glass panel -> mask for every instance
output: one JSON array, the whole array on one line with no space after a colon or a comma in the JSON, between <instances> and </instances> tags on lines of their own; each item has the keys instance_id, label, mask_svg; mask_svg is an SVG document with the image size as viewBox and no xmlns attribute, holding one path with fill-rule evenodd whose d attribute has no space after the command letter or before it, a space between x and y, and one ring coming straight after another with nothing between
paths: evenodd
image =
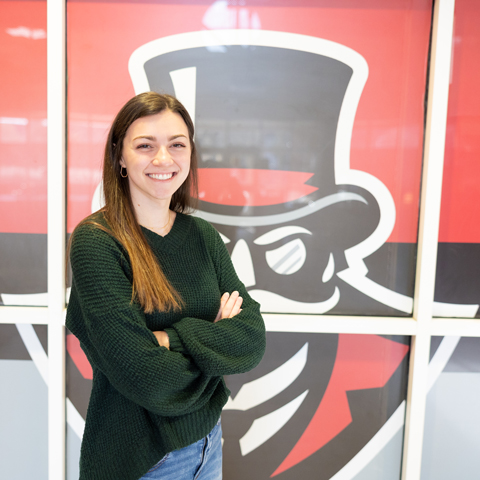
<instances>
[{"instance_id":1,"label":"glass panel","mask_svg":"<svg viewBox=\"0 0 480 480\"><path fill-rule=\"evenodd\" d=\"M184 2L174 5L161 2L68 2L69 114L68 231L84 217L102 205L99 193L100 169L108 127L121 105L135 93L150 89L176 94L185 104L196 122L199 155L200 205L197 214L211 221L224 235L238 271L265 312L382 315L411 315L412 305L424 119L423 107L431 17L431 1L421 0L374 1L354 2L301 2L293 1L274 2Z\"/></svg>"},{"instance_id":2,"label":"glass panel","mask_svg":"<svg viewBox=\"0 0 480 480\"><path fill-rule=\"evenodd\" d=\"M231 480L250 478L265 480L281 473L281 478L328 480L344 468L349 470L349 478L360 480L400 479L403 427L408 370L409 337L383 337L374 335L269 333L267 339L267 351L260 365L250 373L226 377L233 398L225 407L222 416L224 435L224 475ZM356 455L364 458L365 462L351 462ZM375 434L379 443L371 442Z\"/></svg>"},{"instance_id":3,"label":"glass panel","mask_svg":"<svg viewBox=\"0 0 480 480\"><path fill-rule=\"evenodd\" d=\"M2 87L0 94L0 304L17 305L46 305L47 275L46 261L47 205L46 94L46 1L1 1L0 32L0 80Z\"/></svg>"},{"instance_id":4,"label":"glass panel","mask_svg":"<svg viewBox=\"0 0 480 480\"><path fill-rule=\"evenodd\" d=\"M411 315L423 139L424 101L432 1L423 0L379 1L337 2L253 1L243 5L226 2L126 2L117 3L68 1L69 122L68 232L84 217L102 206L99 184L104 147L110 123L121 106L136 93L151 89L174 94L187 106L196 124L196 143L199 151L200 215L211 221L222 233L241 277L266 312ZM282 477L329 478L346 466L381 431L382 442L355 474L356 480L400 477L409 339L362 335L291 334L269 333L268 351L260 366L248 374L226 378L233 398L224 413L225 463L229 478L250 478L253 464L265 479L282 470ZM91 370L74 336L67 336L69 417L68 479L78 477L78 452L92 380ZM267 375L282 375L283 390L262 387L265 396L250 398L241 387L255 381L264 386Z\"/></svg>"},{"instance_id":5,"label":"glass panel","mask_svg":"<svg viewBox=\"0 0 480 480\"><path fill-rule=\"evenodd\" d=\"M66 391L67 399L67 437L66 454L67 480L77 480L79 477L79 470L80 448L85 423L86 413L91 390L93 374L92 369L80 346L79 342L73 334L67 331L66 342L67 349L66 366Z\"/></svg>"},{"instance_id":6,"label":"glass panel","mask_svg":"<svg viewBox=\"0 0 480 480\"><path fill-rule=\"evenodd\" d=\"M431 372L439 372L434 377L432 386L427 399L421 480L449 480L453 478L467 479L476 477L480 467L478 452L480 448L480 439L478 435L478 425L480 425L480 413L478 407L478 400L480 393L480 363L479 356L480 338L434 337L432 341L432 358L430 364Z\"/></svg>"},{"instance_id":7,"label":"glass panel","mask_svg":"<svg viewBox=\"0 0 480 480\"><path fill-rule=\"evenodd\" d=\"M1 426L0 431L0 448L2 452L2 460L0 464L0 478L15 480L31 479L48 480L48 470L47 400L48 396L47 379L48 370L47 361L47 327L24 324L0 324L0 388L2 393L0 397Z\"/></svg>"},{"instance_id":8,"label":"glass panel","mask_svg":"<svg viewBox=\"0 0 480 480\"><path fill-rule=\"evenodd\" d=\"M403 430L408 371L409 337L367 335L301 334L269 333L267 339L267 351L260 365L250 373L226 377L226 382L233 395L222 414L224 437L224 471L226 477L233 480L251 478L266 480L274 474L282 473L283 479L312 478L311 473L315 472L315 480L327 480L343 468L353 469L355 480L400 479ZM71 333L67 337L67 393L70 403L68 413L68 479L78 478L79 447L91 387L92 371L75 337ZM363 469L349 464L356 454L366 458ZM369 443L377 435L375 444Z\"/></svg>"},{"instance_id":9,"label":"glass panel","mask_svg":"<svg viewBox=\"0 0 480 480\"><path fill-rule=\"evenodd\" d=\"M480 127L480 94L477 89L480 79L480 68L478 64L478 49L480 45L480 33L477 25L480 20L480 3L466 0L457 0L455 4L454 36L451 81L449 96L445 158L439 239L434 315L441 317L479 317L480 291L480 226L478 220L480 213L480 203L478 199L478 185L480 181L480 138L478 134Z\"/></svg>"}]
</instances>

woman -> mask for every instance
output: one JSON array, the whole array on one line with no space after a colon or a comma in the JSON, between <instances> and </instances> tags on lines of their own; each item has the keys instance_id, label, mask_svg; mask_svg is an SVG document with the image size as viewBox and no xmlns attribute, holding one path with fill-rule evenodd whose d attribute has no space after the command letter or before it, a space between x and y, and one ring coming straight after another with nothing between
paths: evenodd
<instances>
[{"instance_id":1,"label":"woman","mask_svg":"<svg viewBox=\"0 0 480 480\"><path fill-rule=\"evenodd\" d=\"M196 156L193 124L186 109L172 96L148 92L134 97L120 111L113 122L105 149L103 175L105 207L82 221L72 235L70 257L73 274L72 289L66 320L67 327L77 336L93 368L93 383L81 451L80 480L135 480L141 479L221 480L221 436L220 413L230 394L221 376L245 372L256 366L264 355L265 331L258 304L252 300L236 275L228 253L218 233L205 221L185 214L192 205L191 192L196 190Z\"/></svg>"}]
</instances>

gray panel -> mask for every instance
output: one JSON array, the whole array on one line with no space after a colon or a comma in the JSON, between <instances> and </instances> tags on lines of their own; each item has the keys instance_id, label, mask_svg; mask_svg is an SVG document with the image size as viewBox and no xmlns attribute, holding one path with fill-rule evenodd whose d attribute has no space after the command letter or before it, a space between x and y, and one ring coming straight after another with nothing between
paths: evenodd
<instances>
[{"instance_id":1,"label":"gray panel","mask_svg":"<svg viewBox=\"0 0 480 480\"><path fill-rule=\"evenodd\" d=\"M78 480L79 476L79 468L80 454L81 440L76 434L70 426L68 425L66 435L66 480Z\"/></svg>"},{"instance_id":2,"label":"gray panel","mask_svg":"<svg viewBox=\"0 0 480 480\"><path fill-rule=\"evenodd\" d=\"M421 480L450 480L454 479L469 480L478 480L480 471L480 439L479 435L480 421L480 410L478 406L478 400L480 396L480 373L442 373L429 394L427 400L427 404Z\"/></svg>"},{"instance_id":3,"label":"gray panel","mask_svg":"<svg viewBox=\"0 0 480 480\"><path fill-rule=\"evenodd\" d=\"M24 360L0 360L0 385L2 385L2 393L0 397L0 448L2 459L0 463L0 478L11 480L23 480L28 479L47 480L48 476L47 399L47 387L32 361Z\"/></svg>"},{"instance_id":4,"label":"gray panel","mask_svg":"<svg viewBox=\"0 0 480 480\"><path fill-rule=\"evenodd\" d=\"M397 433L362 471L351 480L399 480L401 476L401 469L403 442L403 429L397 432Z\"/></svg>"},{"instance_id":5,"label":"gray panel","mask_svg":"<svg viewBox=\"0 0 480 480\"><path fill-rule=\"evenodd\" d=\"M467 372L474 373L472 372L480 373L480 360L479 356L480 342L480 338L470 337L461 338L457 347L453 353L446 366L443 372Z\"/></svg>"},{"instance_id":6,"label":"gray panel","mask_svg":"<svg viewBox=\"0 0 480 480\"><path fill-rule=\"evenodd\" d=\"M32 360L20 336L15 324L0 324L0 360L10 359L11 360Z\"/></svg>"},{"instance_id":7,"label":"gray panel","mask_svg":"<svg viewBox=\"0 0 480 480\"><path fill-rule=\"evenodd\" d=\"M47 291L47 235L39 234L6 233L0 232L0 293L13 294L43 293Z\"/></svg>"},{"instance_id":8,"label":"gray panel","mask_svg":"<svg viewBox=\"0 0 480 480\"><path fill-rule=\"evenodd\" d=\"M480 275L478 275L480 268L480 243L445 243L439 242L435 285L435 300L441 302L459 304L480 304ZM480 309L477 310L476 318L480 318Z\"/></svg>"}]
</instances>

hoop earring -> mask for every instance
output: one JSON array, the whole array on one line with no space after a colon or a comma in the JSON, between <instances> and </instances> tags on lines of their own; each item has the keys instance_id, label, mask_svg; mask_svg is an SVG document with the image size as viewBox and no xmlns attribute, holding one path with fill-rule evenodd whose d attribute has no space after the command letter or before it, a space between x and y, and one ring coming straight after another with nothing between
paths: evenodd
<instances>
[{"instance_id":1,"label":"hoop earring","mask_svg":"<svg viewBox=\"0 0 480 480\"><path fill-rule=\"evenodd\" d=\"M122 178L126 178L128 177L128 173L126 168L122 166L120 166L120 175ZM127 174L123 175L123 169L125 169L125 173Z\"/></svg>"}]
</instances>

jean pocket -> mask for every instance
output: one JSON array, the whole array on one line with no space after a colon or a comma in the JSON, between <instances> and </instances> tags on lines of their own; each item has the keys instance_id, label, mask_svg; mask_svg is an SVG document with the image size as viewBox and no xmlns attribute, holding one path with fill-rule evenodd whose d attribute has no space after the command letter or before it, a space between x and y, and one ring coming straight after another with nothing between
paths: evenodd
<instances>
[{"instance_id":1,"label":"jean pocket","mask_svg":"<svg viewBox=\"0 0 480 480\"><path fill-rule=\"evenodd\" d=\"M167 453L164 457L149 470L148 470L147 474L153 472L158 469L161 465L163 465L168 458L170 454L171 453Z\"/></svg>"}]
</instances>

